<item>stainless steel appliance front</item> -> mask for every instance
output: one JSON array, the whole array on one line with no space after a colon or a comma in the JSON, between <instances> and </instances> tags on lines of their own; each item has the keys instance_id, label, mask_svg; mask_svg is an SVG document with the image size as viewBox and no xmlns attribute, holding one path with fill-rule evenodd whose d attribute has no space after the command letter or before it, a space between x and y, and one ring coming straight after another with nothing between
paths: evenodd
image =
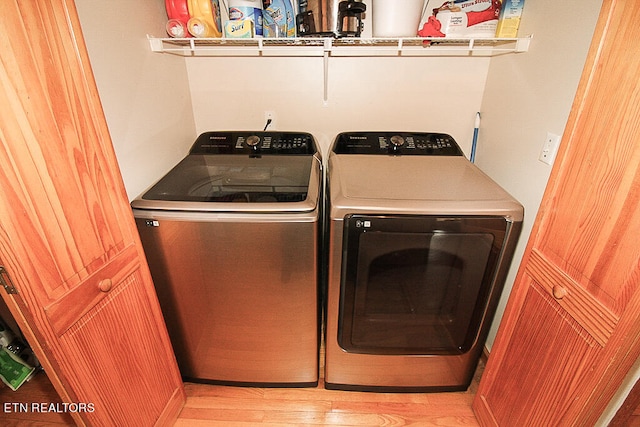
<instances>
[{"instance_id":1,"label":"stainless steel appliance front","mask_svg":"<svg viewBox=\"0 0 640 427\"><path fill-rule=\"evenodd\" d=\"M329 157L328 180L329 223L328 228L328 285L325 372L325 386L337 389L414 391L464 390L468 387L482 350L520 230L523 213L522 206L466 159L453 139L443 134L386 132L343 133L337 137Z\"/></svg>"},{"instance_id":2,"label":"stainless steel appliance front","mask_svg":"<svg viewBox=\"0 0 640 427\"><path fill-rule=\"evenodd\" d=\"M200 136L189 155L160 181L132 203L138 227L182 375L187 379L240 384L308 386L317 385L319 341L318 274L319 200L321 188L321 163L314 140L309 134L262 132L210 132Z\"/></svg>"}]
</instances>

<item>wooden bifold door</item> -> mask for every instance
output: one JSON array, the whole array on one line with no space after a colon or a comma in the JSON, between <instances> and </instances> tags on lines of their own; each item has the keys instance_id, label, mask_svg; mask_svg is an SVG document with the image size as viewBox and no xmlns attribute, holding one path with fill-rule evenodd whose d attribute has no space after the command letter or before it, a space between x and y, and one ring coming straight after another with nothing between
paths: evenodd
<instances>
[{"instance_id":1,"label":"wooden bifold door","mask_svg":"<svg viewBox=\"0 0 640 427\"><path fill-rule=\"evenodd\" d=\"M554 167L504 316L474 403L474 409L482 425L521 426L594 425L640 354L640 130L640 3L632 0L605 0L582 77Z\"/></svg>"},{"instance_id":2,"label":"wooden bifold door","mask_svg":"<svg viewBox=\"0 0 640 427\"><path fill-rule=\"evenodd\" d=\"M3 1L0 17L0 31L3 35L0 50L0 261L15 287L15 293L0 292L64 402L88 405L92 409L72 413L77 424L145 426L170 422L175 419L184 401L184 391L119 171L91 70L73 0Z\"/></svg>"}]
</instances>

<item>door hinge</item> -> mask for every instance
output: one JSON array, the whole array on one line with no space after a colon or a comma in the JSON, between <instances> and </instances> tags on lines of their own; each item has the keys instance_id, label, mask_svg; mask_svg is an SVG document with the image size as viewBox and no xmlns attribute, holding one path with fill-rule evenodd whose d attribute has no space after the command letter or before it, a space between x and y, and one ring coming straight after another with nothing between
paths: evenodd
<instances>
[{"instance_id":1,"label":"door hinge","mask_svg":"<svg viewBox=\"0 0 640 427\"><path fill-rule=\"evenodd\" d=\"M0 283L8 294L18 294L17 290L13 284L8 273L4 267L0 266Z\"/></svg>"}]
</instances>

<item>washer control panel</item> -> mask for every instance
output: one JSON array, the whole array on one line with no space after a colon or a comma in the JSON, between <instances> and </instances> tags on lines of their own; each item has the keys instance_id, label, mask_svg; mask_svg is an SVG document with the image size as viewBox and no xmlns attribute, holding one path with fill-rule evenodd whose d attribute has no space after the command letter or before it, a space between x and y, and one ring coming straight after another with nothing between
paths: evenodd
<instances>
[{"instance_id":1,"label":"washer control panel","mask_svg":"<svg viewBox=\"0 0 640 427\"><path fill-rule=\"evenodd\" d=\"M463 152L455 141L450 135L441 133L397 132L347 132L337 135L332 151L337 154L374 154L397 155L463 156Z\"/></svg>"},{"instance_id":2,"label":"washer control panel","mask_svg":"<svg viewBox=\"0 0 640 427\"><path fill-rule=\"evenodd\" d=\"M200 135L190 150L190 154L255 154L266 155L270 154L281 155L314 155L317 151L317 147L313 137L310 133L294 132L272 132L231 131L227 132L205 132Z\"/></svg>"}]
</instances>

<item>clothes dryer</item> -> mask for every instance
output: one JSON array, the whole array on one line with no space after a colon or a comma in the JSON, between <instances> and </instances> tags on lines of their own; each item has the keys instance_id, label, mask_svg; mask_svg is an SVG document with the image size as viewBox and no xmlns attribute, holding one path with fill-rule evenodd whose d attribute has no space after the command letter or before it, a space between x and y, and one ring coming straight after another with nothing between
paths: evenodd
<instances>
[{"instance_id":1,"label":"clothes dryer","mask_svg":"<svg viewBox=\"0 0 640 427\"><path fill-rule=\"evenodd\" d=\"M327 171L328 228L327 232L328 282L326 337L325 384L330 389L381 391L449 391L466 389L471 381L484 345L521 228L524 208L504 190L465 158L455 140L447 134L400 132L350 132L338 135L330 152Z\"/></svg>"}]
</instances>

